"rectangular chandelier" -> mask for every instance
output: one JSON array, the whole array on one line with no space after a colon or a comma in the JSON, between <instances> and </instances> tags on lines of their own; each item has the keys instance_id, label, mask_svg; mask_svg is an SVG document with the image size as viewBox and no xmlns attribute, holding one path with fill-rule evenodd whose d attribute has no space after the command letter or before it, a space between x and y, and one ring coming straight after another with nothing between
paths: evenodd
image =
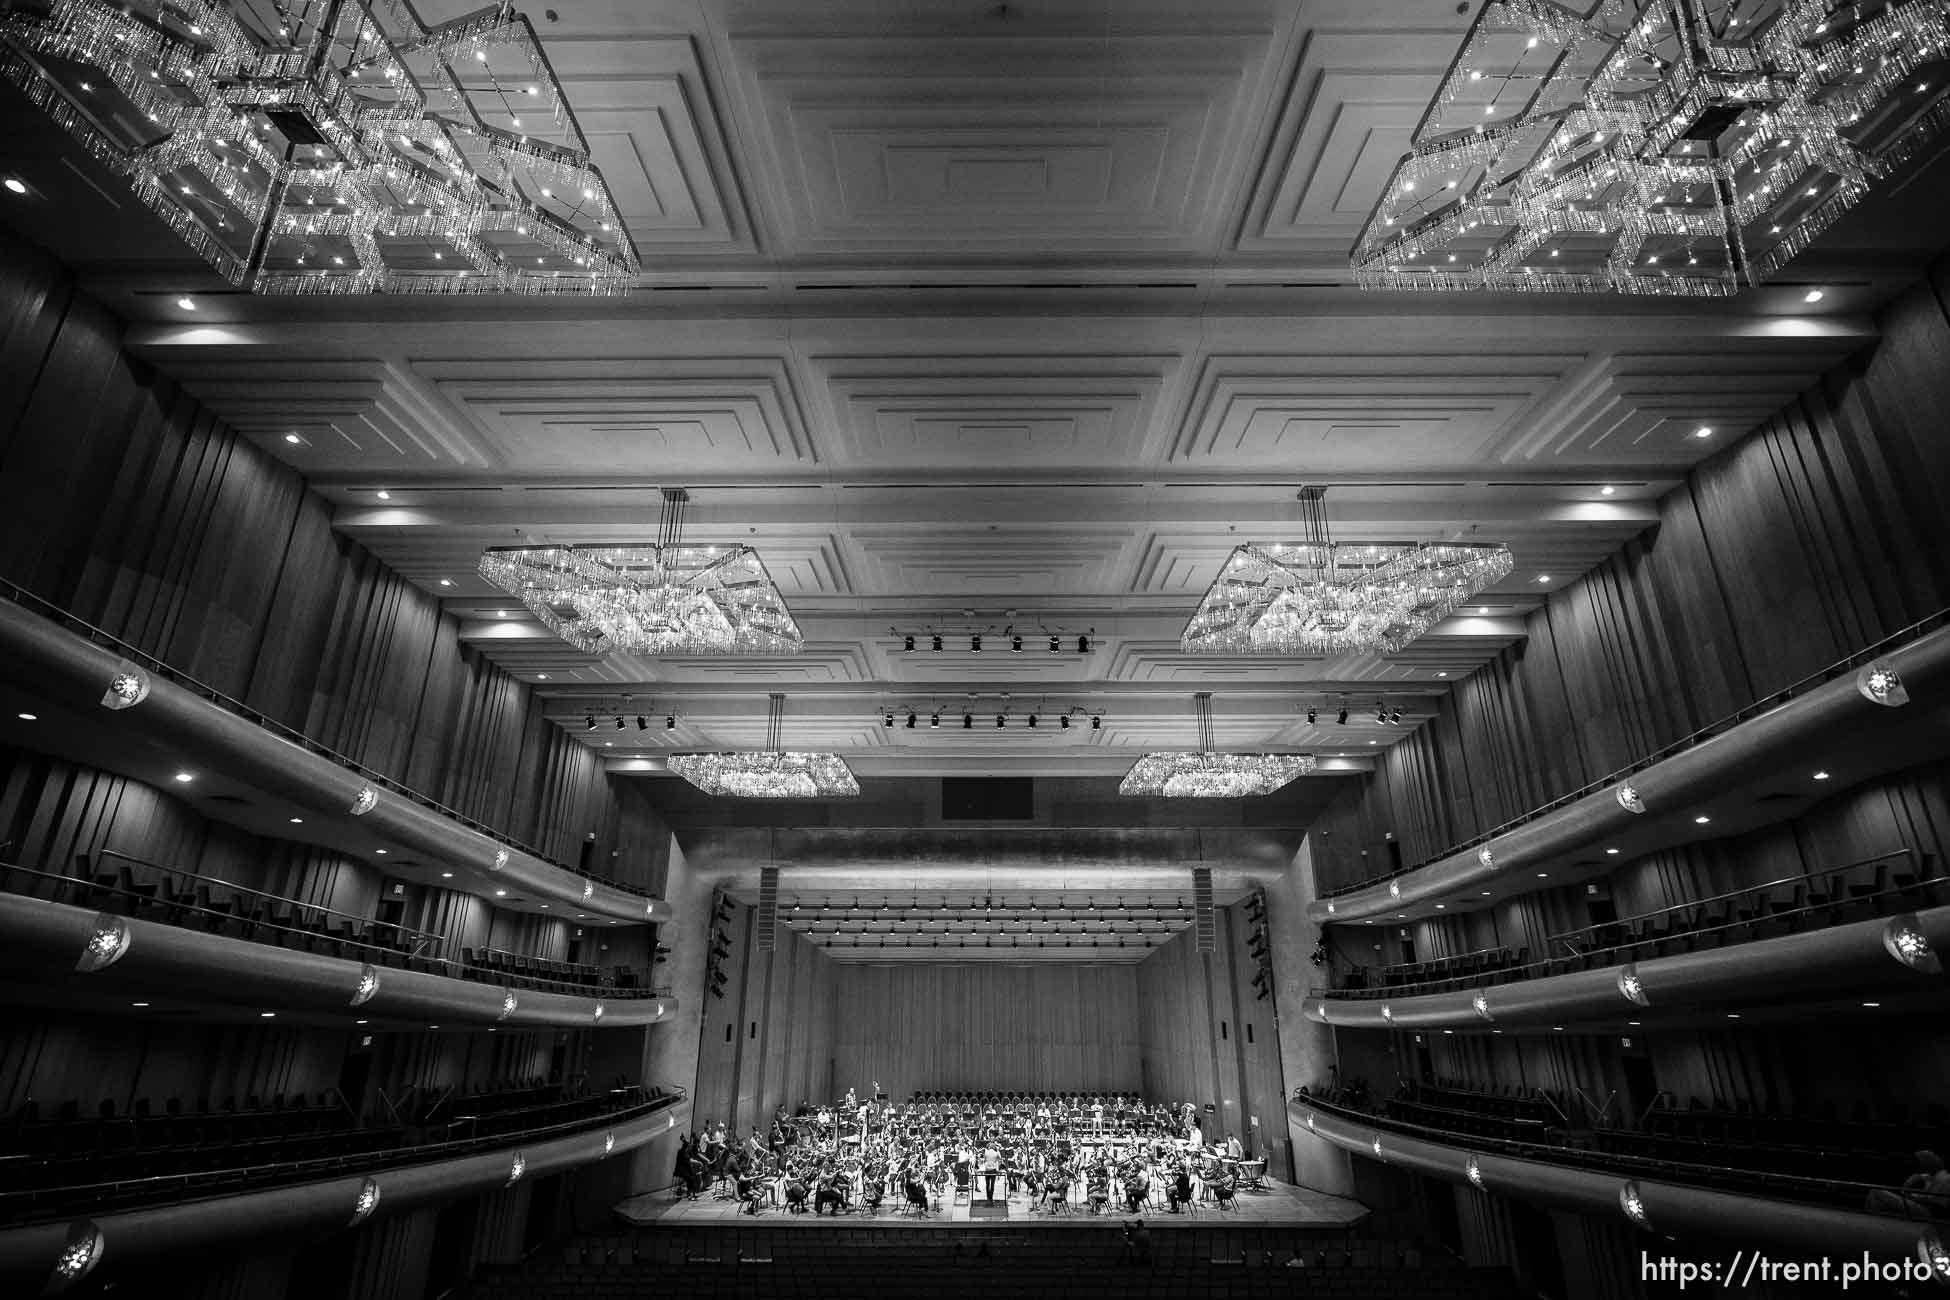
<instances>
[{"instance_id":1,"label":"rectangular chandelier","mask_svg":"<svg viewBox=\"0 0 1950 1300\"><path fill-rule=\"evenodd\" d=\"M764 750L673 755L669 761L670 769L701 790L712 795L739 798L820 798L857 796L860 792L858 781L842 757L834 753L784 752L781 747L784 694L772 693L768 700L767 746Z\"/></svg>"},{"instance_id":2,"label":"rectangular chandelier","mask_svg":"<svg viewBox=\"0 0 1950 1300\"><path fill-rule=\"evenodd\" d=\"M530 24L506 2L429 28L406 0L117 0L49 0L0 12L0 72L101 162L229 283L260 293L625 293L639 268L633 244Z\"/></svg>"},{"instance_id":3,"label":"rectangular chandelier","mask_svg":"<svg viewBox=\"0 0 1950 1300\"><path fill-rule=\"evenodd\" d=\"M1351 252L1357 283L1387 289L1603 292L1719 296L1763 283L1938 133L1950 113L1949 0L1833 6L1829 0L1606 0L1572 9L1544 0L1490 0L1478 15Z\"/></svg>"},{"instance_id":4,"label":"rectangular chandelier","mask_svg":"<svg viewBox=\"0 0 1950 1300\"><path fill-rule=\"evenodd\" d=\"M1332 542L1324 515L1324 489L1308 488L1301 493L1305 539L1295 544L1246 544L1234 549L1182 633L1181 650L1193 654L1329 655L1376 649L1395 654L1509 572L1515 563L1506 545L1478 543L1347 544Z\"/></svg>"},{"instance_id":5,"label":"rectangular chandelier","mask_svg":"<svg viewBox=\"0 0 1950 1300\"><path fill-rule=\"evenodd\" d=\"M1316 760L1309 754L1258 754L1218 752L1215 747L1211 717L1211 693L1199 692L1193 698L1198 742L1198 750L1147 754L1136 762L1120 783L1119 795L1143 797L1237 798L1271 793L1316 768Z\"/></svg>"},{"instance_id":6,"label":"rectangular chandelier","mask_svg":"<svg viewBox=\"0 0 1950 1300\"><path fill-rule=\"evenodd\" d=\"M580 651L592 654L696 655L795 654L803 649L803 635L754 548L746 546L684 546L681 540L683 510L689 495L682 489L666 489L658 544L651 546L554 546L487 549L478 570L491 583L521 600L547 628Z\"/></svg>"}]
</instances>

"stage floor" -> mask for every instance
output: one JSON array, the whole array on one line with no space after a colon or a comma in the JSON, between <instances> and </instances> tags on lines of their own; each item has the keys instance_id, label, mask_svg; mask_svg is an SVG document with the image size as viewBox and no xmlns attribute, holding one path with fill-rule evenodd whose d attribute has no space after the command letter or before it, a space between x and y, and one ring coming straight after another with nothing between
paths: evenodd
<instances>
[{"instance_id":1,"label":"stage floor","mask_svg":"<svg viewBox=\"0 0 1950 1300\"><path fill-rule=\"evenodd\" d=\"M614 1207L621 1218L640 1227L748 1226L826 1228L848 1225L879 1228L964 1226L974 1228L1017 1227L1102 1227L1126 1216L1120 1203L1095 1216L1074 1205L1062 1213L1032 1212L1033 1203L1026 1192L988 1206L979 1195L979 1186L971 1203L948 1192L939 1197L938 1208L926 1218L899 1212L891 1199L873 1216L858 1208L840 1215L790 1212L768 1208L756 1216L740 1214L736 1200L716 1200L708 1193L693 1200L676 1199L669 1190L635 1196ZM1268 1180L1264 1190L1239 1190L1234 1199L1235 1208L1221 1212L1210 1200L1175 1215L1162 1208L1147 1208L1138 1215L1155 1228L1239 1226L1346 1227L1362 1219L1369 1210L1356 1201Z\"/></svg>"}]
</instances>

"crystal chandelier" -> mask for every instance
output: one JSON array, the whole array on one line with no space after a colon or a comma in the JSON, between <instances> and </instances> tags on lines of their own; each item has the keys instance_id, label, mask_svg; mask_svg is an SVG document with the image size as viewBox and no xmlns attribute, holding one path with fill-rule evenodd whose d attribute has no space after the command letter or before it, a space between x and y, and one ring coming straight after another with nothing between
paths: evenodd
<instances>
[{"instance_id":1,"label":"crystal chandelier","mask_svg":"<svg viewBox=\"0 0 1950 1300\"><path fill-rule=\"evenodd\" d=\"M683 546L683 514L689 495L682 489L664 490L658 543L653 546L571 546L488 549L482 557L478 571L490 582L520 599L550 630L582 652L593 654L625 652L655 655L793 654L804 648L801 632L755 550L746 546Z\"/></svg>"},{"instance_id":2,"label":"crystal chandelier","mask_svg":"<svg viewBox=\"0 0 1950 1300\"><path fill-rule=\"evenodd\" d=\"M1233 798L1267 794L1316 769L1316 760L1308 754L1252 754L1215 752L1209 692L1194 695L1199 747L1197 751L1154 753L1137 760L1120 785L1119 793L1128 796L1212 798Z\"/></svg>"},{"instance_id":3,"label":"crystal chandelier","mask_svg":"<svg viewBox=\"0 0 1950 1300\"><path fill-rule=\"evenodd\" d=\"M434 27L421 22L408 0L50 0L0 7L0 70L230 283L263 293L628 293L638 262L615 205L530 24L505 1Z\"/></svg>"},{"instance_id":4,"label":"crystal chandelier","mask_svg":"<svg viewBox=\"0 0 1950 1300\"><path fill-rule=\"evenodd\" d=\"M1332 542L1324 513L1324 488L1305 488L1300 494L1305 539L1297 544L1247 544L1234 549L1181 636L1181 647L1186 653L1315 655L1343 653L1376 648L1395 654L1513 568L1507 545L1468 543L1345 544Z\"/></svg>"},{"instance_id":5,"label":"crystal chandelier","mask_svg":"<svg viewBox=\"0 0 1950 1300\"><path fill-rule=\"evenodd\" d=\"M790 798L851 797L860 794L859 783L842 757L833 753L784 752L780 746L784 695L775 693L769 697L767 746L764 751L684 754L671 757L669 768L698 788L712 795L740 798Z\"/></svg>"},{"instance_id":6,"label":"crystal chandelier","mask_svg":"<svg viewBox=\"0 0 1950 1300\"><path fill-rule=\"evenodd\" d=\"M1765 281L1938 132L1950 111L1945 60L1950 0L1835 5L1825 0L1586 0L1585 16L1546 0L1489 0L1474 23L1351 253L1357 281L1370 287L1724 295Z\"/></svg>"}]
</instances>

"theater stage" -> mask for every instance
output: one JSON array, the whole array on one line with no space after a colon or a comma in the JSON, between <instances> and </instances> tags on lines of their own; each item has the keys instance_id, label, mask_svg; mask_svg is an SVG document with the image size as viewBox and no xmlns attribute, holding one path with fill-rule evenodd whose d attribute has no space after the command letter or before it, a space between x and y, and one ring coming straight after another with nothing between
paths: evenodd
<instances>
[{"instance_id":1,"label":"theater stage","mask_svg":"<svg viewBox=\"0 0 1950 1300\"><path fill-rule=\"evenodd\" d=\"M692 1200L677 1199L670 1190L638 1195L615 1206L620 1219L639 1227L695 1228L763 1225L769 1228L842 1228L848 1225L878 1229L966 1227L1026 1229L1105 1228L1128 1216L1117 1203L1098 1216L1074 1206L1061 1214L1033 1213L1030 1196L1020 1193L1006 1202L998 1195L994 1208L984 1203L978 1192L971 1202L944 1192L935 1211L924 1218L901 1212L891 1199L874 1216L859 1208L840 1215L790 1212L769 1208L756 1216L740 1214L736 1200L717 1200L709 1193ZM1162 1208L1146 1208L1137 1215L1156 1229L1235 1227L1347 1228L1367 1216L1367 1208L1356 1201L1268 1180L1262 1190L1239 1190L1234 1199L1235 1208L1222 1211L1212 1201L1201 1201L1184 1213L1174 1215Z\"/></svg>"}]
</instances>

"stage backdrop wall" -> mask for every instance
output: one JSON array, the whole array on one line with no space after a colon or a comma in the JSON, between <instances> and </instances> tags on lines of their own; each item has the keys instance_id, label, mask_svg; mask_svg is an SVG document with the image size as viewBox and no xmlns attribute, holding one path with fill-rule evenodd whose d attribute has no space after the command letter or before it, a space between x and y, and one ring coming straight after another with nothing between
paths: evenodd
<instances>
[{"instance_id":1,"label":"stage backdrop wall","mask_svg":"<svg viewBox=\"0 0 1950 1300\"><path fill-rule=\"evenodd\" d=\"M875 1079L894 1100L927 1090L1138 1091L1141 1081L1136 964L872 966L834 963L838 1013L834 1032L835 1088L866 1091Z\"/></svg>"}]
</instances>

